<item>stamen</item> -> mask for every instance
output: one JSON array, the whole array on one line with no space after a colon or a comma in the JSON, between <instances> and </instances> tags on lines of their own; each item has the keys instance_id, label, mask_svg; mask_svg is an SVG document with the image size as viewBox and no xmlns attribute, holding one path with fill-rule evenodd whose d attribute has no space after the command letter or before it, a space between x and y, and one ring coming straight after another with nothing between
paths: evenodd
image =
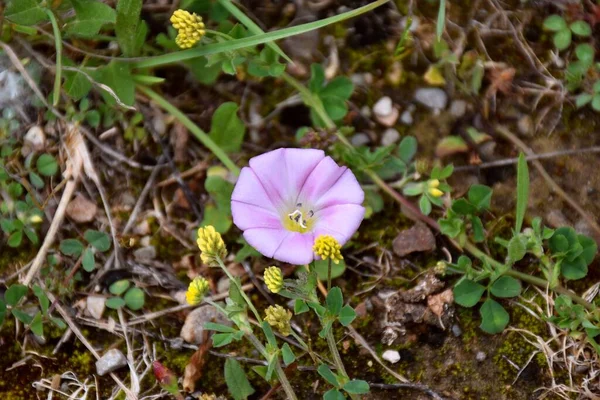
<instances>
[{"instance_id":1,"label":"stamen","mask_svg":"<svg viewBox=\"0 0 600 400\"><path fill-rule=\"evenodd\" d=\"M297 223L301 227L305 229L307 228L306 223L306 222L303 218L302 212L301 211L297 209L292 213L288 214L289 218Z\"/></svg>"},{"instance_id":2,"label":"stamen","mask_svg":"<svg viewBox=\"0 0 600 400\"><path fill-rule=\"evenodd\" d=\"M314 215L314 214L313 210L310 210L308 214L309 218L313 217Z\"/></svg>"}]
</instances>

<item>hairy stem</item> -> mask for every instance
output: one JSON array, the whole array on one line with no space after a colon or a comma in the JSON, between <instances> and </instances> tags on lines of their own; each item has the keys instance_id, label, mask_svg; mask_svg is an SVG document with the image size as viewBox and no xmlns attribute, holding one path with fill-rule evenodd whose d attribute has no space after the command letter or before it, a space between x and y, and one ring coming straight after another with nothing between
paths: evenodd
<instances>
[{"instance_id":1,"label":"hairy stem","mask_svg":"<svg viewBox=\"0 0 600 400\"><path fill-rule=\"evenodd\" d=\"M238 280L235 279L227 269L224 264L220 257L216 257L217 261L218 261L219 265L223 271L227 276L232 283L237 287L241 295L244 299L253 313L255 317L259 324L262 323L262 318L253 304L251 300L247 295L242 289L241 285Z\"/></svg>"}]
</instances>

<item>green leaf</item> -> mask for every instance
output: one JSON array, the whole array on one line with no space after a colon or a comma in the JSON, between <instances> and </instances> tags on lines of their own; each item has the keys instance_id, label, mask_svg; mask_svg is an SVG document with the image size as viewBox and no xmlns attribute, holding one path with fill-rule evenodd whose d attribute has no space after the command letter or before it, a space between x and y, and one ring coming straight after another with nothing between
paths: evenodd
<instances>
[{"instance_id":1,"label":"green leaf","mask_svg":"<svg viewBox=\"0 0 600 400\"><path fill-rule=\"evenodd\" d=\"M51 155L47 154L43 154L36 160L36 166L39 173L44 176L49 176L47 177L53 176L57 173L58 169L58 165L56 159Z\"/></svg>"},{"instance_id":2,"label":"green leaf","mask_svg":"<svg viewBox=\"0 0 600 400\"><path fill-rule=\"evenodd\" d=\"M42 189L45 185L45 184L42 178L37 174L33 172L30 172L29 175L29 180L34 187L38 189Z\"/></svg>"},{"instance_id":3,"label":"green leaf","mask_svg":"<svg viewBox=\"0 0 600 400\"><path fill-rule=\"evenodd\" d=\"M369 392L370 390L369 384L366 381L362 380L351 380L344 385L343 388L345 391L351 394L365 394Z\"/></svg>"},{"instance_id":4,"label":"green leaf","mask_svg":"<svg viewBox=\"0 0 600 400\"><path fill-rule=\"evenodd\" d=\"M305 301L299 300L301 299L296 299L294 305L294 314L296 315L309 311L309 308Z\"/></svg>"},{"instance_id":5,"label":"green leaf","mask_svg":"<svg viewBox=\"0 0 600 400\"><path fill-rule=\"evenodd\" d=\"M328 276L328 268L329 260L316 260L314 263L314 268L317 274L319 280L326 281ZM331 278L334 279L340 277L344 272L346 268L346 264L343 259L337 264L332 262L331 269Z\"/></svg>"},{"instance_id":6,"label":"green leaf","mask_svg":"<svg viewBox=\"0 0 600 400\"><path fill-rule=\"evenodd\" d=\"M7 304L13 307L17 305L22 298L26 295L28 290L27 286L20 284L13 284L6 290L5 295L5 300Z\"/></svg>"},{"instance_id":7,"label":"green leaf","mask_svg":"<svg viewBox=\"0 0 600 400\"><path fill-rule=\"evenodd\" d=\"M64 71L65 81L63 87L69 97L75 101L79 100L86 96L92 88L92 84L90 81L83 73L74 71Z\"/></svg>"},{"instance_id":8,"label":"green leaf","mask_svg":"<svg viewBox=\"0 0 600 400\"><path fill-rule=\"evenodd\" d=\"M564 259L561 263L561 271L563 275L566 279L572 280L576 280L584 278L588 274L588 269L586 261L583 256L578 256L572 260Z\"/></svg>"},{"instance_id":9,"label":"green leaf","mask_svg":"<svg viewBox=\"0 0 600 400\"><path fill-rule=\"evenodd\" d=\"M340 322L343 326L347 326L351 324L356 317L356 313L354 309L350 306L349 305L345 305L341 310L338 318Z\"/></svg>"},{"instance_id":10,"label":"green leaf","mask_svg":"<svg viewBox=\"0 0 600 400\"><path fill-rule=\"evenodd\" d=\"M328 366L324 364L320 364L317 370L319 374L320 375L328 382L335 387L339 387L338 381L336 376L335 375Z\"/></svg>"},{"instance_id":11,"label":"green leaf","mask_svg":"<svg viewBox=\"0 0 600 400\"><path fill-rule=\"evenodd\" d=\"M33 317L27 313L17 308L12 308L11 311L12 315L17 319L26 325L28 325L32 323Z\"/></svg>"},{"instance_id":12,"label":"green leaf","mask_svg":"<svg viewBox=\"0 0 600 400\"><path fill-rule=\"evenodd\" d=\"M344 400L346 399L343 393L341 392L337 389L330 389L330 390L323 394L323 400Z\"/></svg>"},{"instance_id":13,"label":"green leaf","mask_svg":"<svg viewBox=\"0 0 600 400\"><path fill-rule=\"evenodd\" d=\"M128 64L116 61L111 61L108 65L97 70L97 80L111 88L121 102L128 106L132 106L135 100L135 83L131 75L130 65ZM108 105L116 105L115 98L105 91L103 89L102 95Z\"/></svg>"},{"instance_id":14,"label":"green leaf","mask_svg":"<svg viewBox=\"0 0 600 400\"><path fill-rule=\"evenodd\" d=\"M293 363L294 362L296 358L293 352L288 343L284 343L284 344L281 349L283 361L286 367Z\"/></svg>"},{"instance_id":15,"label":"green leaf","mask_svg":"<svg viewBox=\"0 0 600 400\"><path fill-rule=\"evenodd\" d=\"M438 42L441 41L445 26L446 16L445 18L446 12L446 1L444 0L440 0L439 2L439 6L436 27L436 37Z\"/></svg>"},{"instance_id":16,"label":"green leaf","mask_svg":"<svg viewBox=\"0 0 600 400\"><path fill-rule=\"evenodd\" d=\"M485 231L483 225L483 224L480 218L476 216L472 216L470 219L473 232L474 240L477 243L483 242L485 239Z\"/></svg>"},{"instance_id":17,"label":"green leaf","mask_svg":"<svg viewBox=\"0 0 600 400\"><path fill-rule=\"evenodd\" d=\"M245 126L239 118L237 114L238 110L238 105L232 102L224 103L214 112L211 125L211 130L209 134L212 140L225 151L229 153L233 152L237 152L241 149L241 145L245 134Z\"/></svg>"},{"instance_id":18,"label":"green leaf","mask_svg":"<svg viewBox=\"0 0 600 400\"><path fill-rule=\"evenodd\" d=\"M43 290L42 288L37 285L34 285L32 289L34 294L38 299L42 312L44 315L46 314L50 304L50 302L47 296Z\"/></svg>"},{"instance_id":19,"label":"green leaf","mask_svg":"<svg viewBox=\"0 0 600 400\"><path fill-rule=\"evenodd\" d=\"M576 108L580 108L584 106L592 101L593 95L588 93L582 93L576 96Z\"/></svg>"},{"instance_id":20,"label":"green leaf","mask_svg":"<svg viewBox=\"0 0 600 400\"><path fill-rule=\"evenodd\" d=\"M125 57L133 57L138 55L139 47L136 42L136 38L140 27L140 15L141 13L143 0L118 0L116 8L116 20L115 31L118 43Z\"/></svg>"},{"instance_id":21,"label":"green leaf","mask_svg":"<svg viewBox=\"0 0 600 400\"><path fill-rule=\"evenodd\" d=\"M224 371L225 379L228 389L234 400L241 400L246 399L255 391L250 384L243 369L237 360L231 358L227 358L225 364Z\"/></svg>"},{"instance_id":22,"label":"green leaf","mask_svg":"<svg viewBox=\"0 0 600 400\"><path fill-rule=\"evenodd\" d=\"M84 245L80 241L76 239L66 239L61 242L59 248L62 253L69 256L73 256L77 257L81 254L84 249Z\"/></svg>"},{"instance_id":23,"label":"green leaf","mask_svg":"<svg viewBox=\"0 0 600 400\"><path fill-rule=\"evenodd\" d=\"M570 26L570 30L575 34L579 36L586 37L590 36L592 32L592 30L590 26L587 22L581 20L573 22Z\"/></svg>"},{"instance_id":24,"label":"green leaf","mask_svg":"<svg viewBox=\"0 0 600 400\"><path fill-rule=\"evenodd\" d=\"M222 347L231 343L234 339L234 337L233 333L216 333L212 335L212 339L213 347L217 348Z\"/></svg>"},{"instance_id":25,"label":"green leaf","mask_svg":"<svg viewBox=\"0 0 600 400\"><path fill-rule=\"evenodd\" d=\"M84 237L88 243L98 251L103 252L109 250L110 246L110 238L106 233L95 230L85 230Z\"/></svg>"},{"instance_id":26,"label":"green leaf","mask_svg":"<svg viewBox=\"0 0 600 400\"><path fill-rule=\"evenodd\" d=\"M554 35L553 40L554 45L556 46L558 50L563 50L567 48L568 48L571 43L572 37L571 31L567 29L558 32Z\"/></svg>"},{"instance_id":27,"label":"green leaf","mask_svg":"<svg viewBox=\"0 0 600 400\"><path fill-rule=\"evenodd\" d=\"M325 97L336 97L341 99L346 100L350 98L354 90L354 86L352 82L349 78L345 77L339 76L330 81L325 87L320 90L319 95L324 98Z\"/></svg>"},{"instance_id":28,"label":"green leaf","mask_svg":"<svg viewBox=\"0 0 600 400\"><path fill-rule=\"evenodd\" d=\"M565 252L568 250L569 246L569 242L568 240L563 234L555 232L551 238L550 237L549 244L550 248L553 252L554 253L560 253Z\"/></svg>"},{"instance_id":29,"label":"green leaf","mask_svg":"<svg viewBox=\"0 0 600 400\"><path fill-rule=\"evenodd\" d=\"M43 8L40 6L41 0L9 0L3 15L11 22L17 24L29 26L34 25L46 19L47 15Z\"/></svg>"},{"instance_id":30,"label":"green leaf","mask_svg":"<svg viewBox=\"0 0 600 400\"><path fill-rule=\"evenodd\" d=\"M275 348L277 347L277 344L275 336L271 327L266 321L262 321L261 327L267 339L268 344Z\"/></svg>"},{"instance_id":31,"label":"green leaf","mask_svg":"<svg viewBox=\"0 0 600 400\"><path fill-rule=\"evenodd\" d=\"M91 37L98 34L101 28L107 24L111 24L116 22L116 13L114 9L107 5L98 1L92 0L71 0L76 14L76 19L73 21L68 23L66 27L66 32L70 34L85 37Z\"/></svg>"},{"instance_id":32,"label":"green leaf","mask_svg":"<svg viewBox=\"0 0 600 400\"><path fill-rule=\"evenodd\" d=\"M567 28L567 24L565 20L561 16L557 15L551 15L544 20L543 25L544 29L555 32L563 30Z\"/></svg>"},{"instance_id":33,"label":"green leaf","mask_svg":"<svg viewBox=\"0 0 600 400\"><path fill-rule=\"evenodd\" d=\"M123 294L129 288L131 284L130 283L127 279L123 279L117 281L113 283L109 286L109 292L112 294L119 296Z\"/></svg>"},{"instance_id":34,"label":"green leaf","mask_svg":"<svg viewBox=\"0 0 600 400\"><path fill-rule=\"evenodd\" d=\"M128 290L124 296L124 300L127 306L130 310L135 311L139 310L144 307L145 299L145 293L139 288L135 287Z\"/></svg>"},{"instance_id":35,"label":"green leaf","mask_svg":"<svg viewBox=\"0 0 600 400\"><path fill-rule=\"evenodd\" d=\"M592 109L595 111L600 112L600 94L596 93L594 96L591 103Z\"/></svg>"},{"instance_id":36,"label":"green leaf","mask_svg":"<svg viewBox=\"0 0 600 400\"><path fill-rule=\"evenodd\" d=\"M490 208L491 199L493 191L490 187L483 185L477 184L473 184L469 189L468 194L468 198L469 202L475 206L479 210L484 210Z\"/></svg>"},{"instance_id":37,"label":"green leaf","mask_svg":"<svg viewBox=\"0 0 600 400\"><path fill-rule=\"evenodd\" d=\"M522 225L527 208L529 193L529 173L526 159L524 154L520 153L518 160L517 171L517 199L515 221L515 232L517 233L521 232Z\"/></svg>"},{"instance_id":38,"label":"green leaf","mask_svg":"<svg viewBox=\"0 0 600 400\"><path fill-rule=\"evenodd\" d=\"M587 43L577 45L575 49L575 53L578 59L587 65L591 65L594 59L595 53L594 47Z\"/></svg>"},{"instance_id":39,"label":"green leaf","mask_svg":"<svg viewBox=\"0 0 600 400\"><path fill-rule=\"evenodd\" d=\"M461 198L456 200L452 203L451 210L460 215L472 215L476 213L477 212L477 208L472 204L465 199Z\"/></svg>"},{"instance_id":40,"label":"green leaf","mask_svg":"<svg viewBox=\"0 0 600 400\"><path fill-rule=\"evenodd\" d=\"M592 263L598 251L598 247L596 241L590 237L580 234L577 237L578 240L583 249L582 255L587 265Z\"/></svg>"},{"instance_id":41,"label":"green leaf","mask_svg":"<svg viewBox=\"0 0 600 400\"><path fill-rule=\"evenodd\" d=\"M454 295L454 299L456 303L464 307L472 307L478 303L486 288L480 284L475 282L468 279L463 279L454 287L453 291Z\"/></svg>"},{"instance_id":42,"label":"green leaf","mask_svg":"<svg viewBox=\"0 0 600 400\"><path fill-rule=\"evenodd\" d=\"M508 256L512 263L522 260L526 253L527 238L523 235L516 235L509 240L508 247Z\"/></svg>"},{"instance_id":43,"label":"green leaf","mask_svg":"<svg viewBox=\"0 0 600 400\"><path fill-rule=\"evenodd\" d=\"M124 300L120 297L113 297L106 299L105 306L111 309L118 309L122 307L126 304Z\"/></svg>"},{"instance_id":44,"label":"green leaf","mask_svg":"<svg viewBox=\"0 0 600 400\"><path fill-rule=\"evenodd\" d=\"M216 231L223 234L227 232L232 226L232 222L231 213L218 208L213 205L207 205L204 209L204 215L201 224L203 226L211 225L214 226Z\"/></svg>"},{"instance_id":45,"label":"green leaf","mask_svg":"<svg viewBox=\"0 0 600 400\"><path fill-rule=\"evenodd\" d=\"M329 311L331 315L338 315L342 309L343 303L343 296L340 288L336 286L331 289L327 295L326 300L326 307L328 311Z\"/></svg>"},{"instance_id":46,"label":"green leaf","mask_svg":"<svg viewBox=\"0 0 600 400\"><path fill-rule=\"evenodd\" d=\"M452 238L454 238L459 235L462 230L464 223L458 218L448 218L446 219L441 219L438 221L440 228L441 233Z\"/></svg>"},{"instance_id":47,"label":"green leaf","mask_svg":"<svg viewBox=\"0 0 600 400\"><path fill-rule=\"evenodd\" d=\"M50 321L57 327L62 330L66 329L67 325L66 324L62 319L53 317L49 317Z\"/></svg>"},{"instance_id":48,"label":"green leaf","mask_svg":"<svg viewBox=\"0 0 600 400\"><path fill-rule=\"evenodd\" d=\"M424 193L420 198L419 202L419 206L420 210L424 215L428 215L431 213L432 209L432 205L430 201L427 196Z\"/></svg>"},{"instance_id":49,"label":"green leaf","mask_svg":"<svg viewBox=\"0 0 600 400\"><path fill-rule=\"evenodd\" d=\"M2 326L5 319L6 315L7 308L5 303L3 302L5 301L0 300L0 327Z\"/></svg>"},{"instance_id":50,"label":"green leaf","mask_svg":"<svg viewBox=\"0 0 600 400\"><path fill-rule=\"evenodd\" d=\"M499 303L489 297L480 308L480 312L482 320L480 328L487 333L494 334L502 332L509 323L509 314Z\"/></svg>"},{"instance_id":51,"label":"green leaf","mask_svg":"<svg viewBox=\"0 0 600 400\"><path fill-rule=\"evenodd\" d=\"M235 328L221 324L211 322L208 322L204 323L203 328L206 330L210 330L218 332L229 333L234 333L238 331Z\"/></svg>"},{"instance_id":52,"label":"green leaf","mask_svg":"<svg viewBox=\"0 0 600 400\"><path fill-rule=\"evenodd\" d=\"M399 157L403 162L408 163L412 160L415 155L417 151L418 143L416 138L412 136L405 136L402 140L398 146L398 150L397 153Z\"/></svg>"},{"instance_id":53,"label":"green leaf","mask_svg":"<svg viewBox=\"0 0 600 400\"><path fill-rule=\"evenodd\" d=\"M34 317L29 326L29 327L33 333L39 337L43 337L43 324L42 315L39 311Z\"/></svg>"},{"instance_id":54,"label":"green leaf","mask_svg":"<svg viewBox=\"0 0 600 400\"><path fill-rule=\"evenodd\" d=\"M8 242L9 247L15 248L17 247L21 244L23 236L23 232L22 230L18 230L11 234L8 239L7 244Z\"/></svg>"},{"instance_id":55,"label":"green leaf","mask_svg":"<svg viewBox=\"0 0 600 400\"><path fill-rule=\"evenodd\" d=\"M90 272L94 270L95 268L95 261L94 254L92 249L88 247L88 249L87 247L83 253L82 264L82 265L85 271Z\"/></svg>"},{"instance_id":56,"label":"green leaf","mask_svg":"<svg viewBox=\"0 0 600 400\"><path fill-rule=\"evenodd\" d=\"M491 288L491 292L494 296L502 298L507 298L519 296L521 292L521 286L520 281L512 277L508 276L502 276L494 282Z\"/></svg>"}]
</instances>

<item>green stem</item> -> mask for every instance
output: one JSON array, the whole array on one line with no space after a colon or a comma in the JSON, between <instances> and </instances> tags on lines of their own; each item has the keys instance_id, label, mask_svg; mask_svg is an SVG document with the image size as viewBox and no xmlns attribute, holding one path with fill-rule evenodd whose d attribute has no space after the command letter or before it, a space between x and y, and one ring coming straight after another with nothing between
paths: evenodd
<instances>
[{"instance_id":1,"label":"green stem","mask_svg":"<svg viewBox=\"0 0 600 400\"><path fill-rule=\"evenodd\" d=\"M340 374L349 381L350 379L346 371L337 347L337 344L333 334L333 330L331 328L326 337L328 345L334 361L334 365L335 365L338 372ZM359 400L360 398L356 395L350 394L350 397L354 400Z\"/></svg>"},{"instance_id":2,"label":"green stem","mask_svg":"<svg viewBox=\"0 0 600 400\"><path fill-rule=\"evenodd\" d=\"M327 285L327 291L329 292L331 288L331 279L332 261L330 257L328 260L328 266Z\"/></svg>"},{"instance_id":3,"label":"green stem","mask_svg":"<svg viewBox=\"0 0 600 400\"><path fill-rule=\"evenodd\" d=\"M200 128L183 113L178 108L174 106L163 97L146 86L138 85L138 89L145 94L173 116L183 125L206 147L235 175L239 176L240 170L237 166L221 148Z\"/></svg>"},{"instance_id":4,"label":"green stem","mask_svg":"<svg viewBox=\"0 0 600 400\"><path fill-rule=\"evenodd\" d=\"M54 37L55 41L56 59L55 77L54 86L53 106L57 106L60 99L61 84L62 78L62 40L60 30L56 18L54 14L50 9L45 9L46 13L50 19L53 30Z\"/></svg>"},{"instance_id":5,"label":"green stem","mask_svg":"<svg viewBox=\"0 0 600 400\"><path fill-rule=\"evenodd\" d=\"M217 259L219 265L223 271L228 277L231 283L235 285L253 313L255 317L259 324L263 323L260 315L250 299L247 295L242 289L241 285L238 280L234 278L225 266L222 260L218 256Z\"/></svg>"}]
</instances>

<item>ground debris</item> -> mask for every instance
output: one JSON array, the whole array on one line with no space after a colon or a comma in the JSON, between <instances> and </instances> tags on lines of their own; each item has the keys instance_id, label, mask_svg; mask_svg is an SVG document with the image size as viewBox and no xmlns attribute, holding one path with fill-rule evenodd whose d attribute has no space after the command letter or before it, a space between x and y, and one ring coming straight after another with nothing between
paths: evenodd
<instances>
[{"instance_id":1,"label":"ground debris","mask_svg":"<svg viewBox=\"0 0 600 400\"><path fill-rule=\"evenodd\" d=\"M127 365L127 359L120 350L116 349L112 349L107 352L99 359L96 362L96 367L98 375L103 376L107 374L115 371Z\"/></svg>"},{"instance_id":2,"label":"ground debris","mask_svg":"<svg viewBox=\"0 0 600 400\"><path fill-rule=\"evenodd\" d=\"M414 252L427 251L433 251L436 247L435 238L430 229L421 222L417 222L414 226L399 233L397 237L394 240L392 245L394 253L401 257L403 257Z\"/></svg>"}]
</instances>

